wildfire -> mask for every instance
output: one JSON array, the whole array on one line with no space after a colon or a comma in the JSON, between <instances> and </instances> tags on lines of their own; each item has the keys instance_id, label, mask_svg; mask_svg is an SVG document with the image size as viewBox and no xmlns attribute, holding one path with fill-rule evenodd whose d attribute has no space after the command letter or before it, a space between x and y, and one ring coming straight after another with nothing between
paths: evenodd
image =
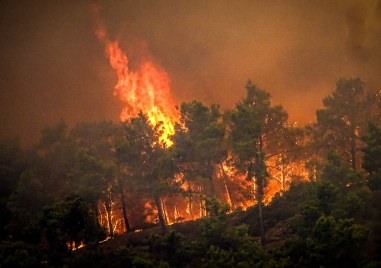
<instances>
[{"instance_id":1,"label":"wildfire","mask_svg":"<svg viewBox=\"0 0 381 268\"><path fill-rule=\"evenodd\" d=\"M161 133L160 141L167 146L173 145L170 138L174 133L174 125L179 116L174 104L171 94L170 80L166 72L154 64L152 60L146 59L131 70L128 56L122 49L118 41L110 39L102 22L96 15L95 21L97 22L96 35L103 44L111 67L115 71L118 80L113 93L123 102L124 106L120 114L120 121L125 122L142 112L147 116L151 124L157 127ZM255 182L246 180L246 175L239 174L232 165L224 162L217 168L215 181L217 193L222 201L229 204L232 210L239 208L244 210L255 204ZM161 208L164 213L165 221L170 224L186 220L192 220L207 216L203 196L205 189L198 181L185 180L181 186L188 197L172 195L161 199ZM269 166L270 180L265 191L264 201L267 205L277 192L286 190L292 181L298 178L307 178L307 174L303 163L289 163L275 157L265 163ZM122 214L120 206L117 202L110 202L108 209L101 200L98 205L99 211L99 218L102 225L107 227L115 233L123 233L125 229L122 223ZM151 214L157 209L147 200L144 205L145 222L157 222L157 218ZM93 6L93 13L97 15L100 6ZM184 180L181 173L177 179L178 183ZM143 230L139 228L135 232Z\"/></svg>"},{"instance_id":2,"label":"wildfire","mask_svg":"<svg viewBox=\"0 0 381 268\"><path fill-rule=\"evenodd\" d=\"M120 117L122 122L128 121L131 117L136 117L140 111L147 115L149 120L152 125L158 127L161 134L160 142L165 142L166 146L172 146L172 141L168 138L174 134L174 123L178 117L178 113L175 107L171 94L170 81L166 72L158 67L150 60L146 60L142 63L134 71L129 69L129 60L127 54L124 53L120 47L119 42L110 40L103 24L98 20L96 34L98 38L105 46L105 50L111 66L117 75L118 81L115 86L114 95L118 97L124 104Z\"/></svg>"}]
</instances>

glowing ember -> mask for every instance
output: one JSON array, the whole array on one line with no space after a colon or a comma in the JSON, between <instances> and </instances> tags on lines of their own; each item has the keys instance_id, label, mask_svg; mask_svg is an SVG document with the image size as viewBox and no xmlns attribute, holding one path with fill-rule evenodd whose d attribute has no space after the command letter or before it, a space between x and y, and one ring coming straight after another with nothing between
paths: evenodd
<instances>
[{"instance_id":1,"label":"glowing ember","mask_svg":"<svg viewBox=\"0 0 381 268\"><path fill-rule=\"evenodd\" d=\"M118 77L118 81L115 87L114 93L124 104L120 117L121 121L126 121L142 112L147 115L150 122L153 126L158 126L161 133L161 139L167 146L171 146L172 142L168 137L174 134L174 123L179 116L171 96L170 81L166 72L155 66L153 62L149 60L144 61L135 71L130 70L128 57L121 49L118 41L111 41L108 37L107 33L103 24L98 21L98 26L96 32L97 37L105 44L105 49L111 66L115 71Z\"/></svg>"}]
</instances>

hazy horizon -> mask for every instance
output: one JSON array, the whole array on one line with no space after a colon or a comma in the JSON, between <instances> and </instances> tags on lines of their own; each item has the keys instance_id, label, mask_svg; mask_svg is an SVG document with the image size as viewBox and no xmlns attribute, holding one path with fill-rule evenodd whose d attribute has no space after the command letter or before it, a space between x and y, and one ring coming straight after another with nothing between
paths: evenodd
<instances>
[{"instance_id":1,"label":"hazy horizon","mask_svg":"<svg viewBox=\"0 0 381 268\"><path fill-rule=\"evenodd\" d=\"M292 120L303 124L315 120L315 110L321 107L321 101L334 90L336 81L341 78L360 77L371 91L381 89L381 1L376 0L304 1L299 0L285 1L215 1L136 1L96 1L102 8L99 14L103 19L112 39L120 41L120 45L129 55L132 69L144 57L149 57L168 74L171 81L173 97L177 103L197 99L209 104L214 103L220 104L222 109L230 108L245 95L245 84L249 78L259 87L271 93L273 104L282 104ZM94 33L94 19L90 11L91 1L39 1L35 3L28 1L1 1L0 32L2 36L0 43L0 86L2 95L0 109L1 126L0 137L20 136L22 144L31 144L37 140L41 129L45 126L54 124L62 118L70 125L80 121L109 120L117 121L122 105L112 92L117 79L106 58L103 45L98 41Z\"/></svg>"}]
</instances>

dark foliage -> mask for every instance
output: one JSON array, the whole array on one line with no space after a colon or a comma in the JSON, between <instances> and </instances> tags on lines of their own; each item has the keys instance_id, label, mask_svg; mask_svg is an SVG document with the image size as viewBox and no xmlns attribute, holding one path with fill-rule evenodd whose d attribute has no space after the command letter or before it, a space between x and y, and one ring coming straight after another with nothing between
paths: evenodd
<instances>
[{"instance_id":1,"label":"dark foliage","mask_svg":"<svg viewBox=\"0 0 381 268\"><path fill-rule=\"evenodd\" d=\"M318 123L304 129L287 126L287 114L281 106L271 106L270 94L249 82L247 86L247 96L231 111L225 113L223 118L217 105L207 106L197 101L183 103L180 108L181 118L176 126L172 149L161 142L159 126L152 126L144 113L120 125L109 122L82 123L70 130L62 120L54 127L44 128L39 145L29 151L23 151L15 141L0 141L0 267L261 267L381 267L381 132L374 105L380 96L366 90L360 79L341 79L332 95L323 100L324 108L317 112ZM221 202L214 183L221 178L228 193L227 175L216 175L225 163L229 163L251 183L252 192L237 187L233 194L255 198L255 205L245 211ZM184 194L189 209L197 200L202 216L200 220L167 225L164 201L173 196ZM304 177L310 181L294 180L286 183L285 169L294 161L304 161L310 173ZM113 205L123 208L123 223L129 233L117 237L114 233ZM283 185L268 205L264 197L270 179L275 179ZM100 201L105 208L107 231L98 222ZM283 171L281 178L273 178L270 169ZM280 156L274 167L269 167L267 162L275 156ZM147 223L144 219L149 214L154 220ZM103 243L98 243L107 236L113 238ZM149 211L145 211L145 204L153 204ZM376 119L365 130L369 119ZM196 217L190 208L191 219ZM161 228L154 222L157 218Z\"/></svg>"}]
</instances>

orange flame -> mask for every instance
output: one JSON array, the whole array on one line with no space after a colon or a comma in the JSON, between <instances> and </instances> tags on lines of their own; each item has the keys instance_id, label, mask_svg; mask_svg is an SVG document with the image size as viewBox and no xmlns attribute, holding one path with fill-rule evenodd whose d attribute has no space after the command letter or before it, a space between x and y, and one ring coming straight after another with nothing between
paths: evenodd
<instances>
[{"instance_id":1,"label":"orange flame","mask_svg":"<svg viewBox=\"0 0 381 268\"><path fill-rule=\"evenodd\" d=\"M118 41L111 41L108 37L107 33L103 24L98 20L96 35L105 45L105 50L111 66L115 71L118 77L118 81L115 87L114 94L125 104L119 117L123 123L133 117L137 116L140 111L147 115L150 123L154 126L158 126L161 133L160 141L165 143L167 146L171 146L172 142L169 137L174 134L174 123L178 117L178 113L175 107L171 94L170 81L166 72L155 65L151 60L147 60L141 64L135 71L130 71L128 57L121 49Z\"/></svg>"},{"instance_id":2,"label":"orange flame","mask_svg":"<svg viewBox=\"0 0 381 268\"><path fill-rule=\"evenodd\" d=\"M171 95L170 80L167 73L158 67L149 59L144 61L133 70L130 69L128 55L122 50L118 41L110 39L103 23L99 20L97 15L100 10L100 6L91 6L95 15L96 27L95 35L104 44L107 57L111 66L117 75L118 81L115 86L114 94L123 102L124 106L120 114L120 121L125 122L142 112L147 115L150 122L153 126L158 126L162 133L160 140L167 146L172 146L170 136L174 134L174 123L179 117ZM176 197L168 197L161 203L167 223L171 224L178 221L195 219L206 216L203 200L199 194L203 192L200 184L188 182L182 185L183 190L196 193L190 198L186 199L180 196ZM220 174L223 187L219 187L225 192L225 201L232 207L246 209L256 203L254 199L255 191L253 182L245 180L246 176L237 173L233 166L223 163ZM279 175L279 170L275 168L269 170L271 179L265 191L265 204L269 203L274 195L286 186L289 186L289 182L295 177L308 178L301 162L290 166L287 170L281 169L283 174ZM114 233L120 233L124 231L118 223L123 219L119 207L112 203L115 211L119 211L114 220ZM104 212L99 214L102 225L107 226L106 208ZM146 214L146 222L157 222L156 217ZM156 210L148 200L145 204L145 210ZM276 159L272 163L268 159L267 164L272 166L277 164ZM280 186L278 182L287 180L287 185ZM179 174L178 181L183 180Z\"/></svg>"}]
</instances>

